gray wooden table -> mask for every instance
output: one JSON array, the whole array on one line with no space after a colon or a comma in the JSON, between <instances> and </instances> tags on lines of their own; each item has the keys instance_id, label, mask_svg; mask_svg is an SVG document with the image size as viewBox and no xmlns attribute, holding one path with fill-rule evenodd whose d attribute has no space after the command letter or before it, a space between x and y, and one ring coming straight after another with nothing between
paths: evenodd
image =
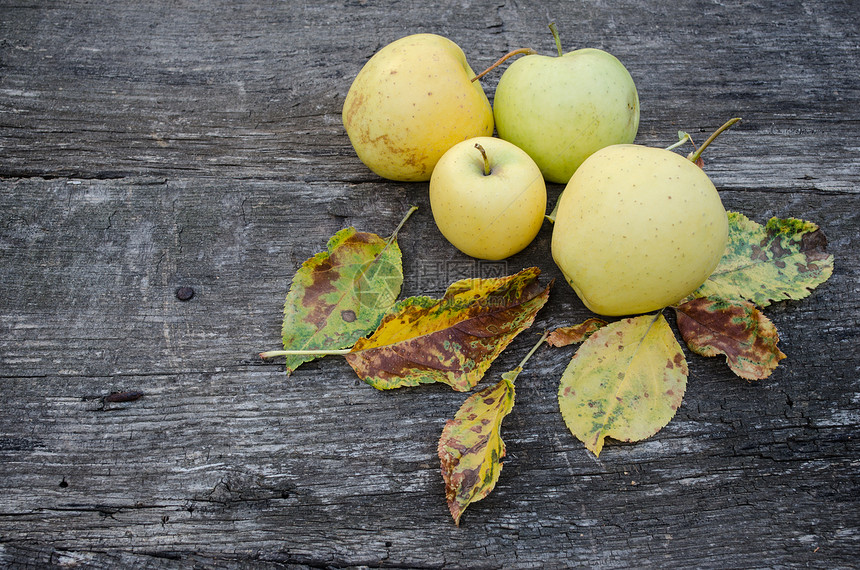
<instances>
[{"instance_id":1,"label":"gray wooden table","mask_svg":"<svg viewBox=\"0 0 860 570\"><path fill-rule=\"evenodd\" d=\"M570 2L184 1L0 1L0 530L0 565L11 567L288 567L528 568L569 566L707 568L790 567L849 568L860 560L860 358L857 351L860 328L860 213L860 35L854 1ZM527 250L493 267L463 256L446 243L433 224L425 184L379 180L357 160L341 124L341 106L353 76L376 50L409 32L435 32L458 42L478 70L513 48L529 46L551 55L550 19L558 23L566 49L598 46L624 61L639 87L643 114L637 143L667 147L682 128L699 140L733 115L745 119L709 149L705 164L727 207L762 223L772 216L805 218L821 225L837 262L834 276L807 299L768 307L787 357L770 379L752 383L735 378L721 359L688 355L691 376L683 404L669 426L641 444L610 443L597 460L566 430L556 403L557 382L574 349L540 349L518 380L517 404L503 426L509 453L497 489L454 526L445 506L435 442L465 396L441 385L381 393L360 382L343 359L332 357L305 366L287 378L280 364L258 359L259 351L278 347L283 300L295 269L346 225L387 235L413 203L420 208L400 233L405 275L402 295L440 295L453 279L538 265L547 279L561 276L550 258L548 225ZM534 342L534 331L582 321L590 315L560 279L532 330L517 338L492 367L485 383L514 366ZM122 391L142 392L140 400L110 403L103 396ZM483 82L491 98L499 73ZM194 290L188 301L176 297L182 286ZM551 202L563 188L549 185Z\"/></svg>"}]
</instances>

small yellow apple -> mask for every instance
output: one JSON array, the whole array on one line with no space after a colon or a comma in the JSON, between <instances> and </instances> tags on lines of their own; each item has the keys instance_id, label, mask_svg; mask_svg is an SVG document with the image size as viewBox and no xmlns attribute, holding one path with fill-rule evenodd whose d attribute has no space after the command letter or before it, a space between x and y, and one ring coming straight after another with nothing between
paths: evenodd
<instances>
[{"instance_id":1,"label":"small yellow apple","mask_svg":"<svg viewBox=\"0 0 860 570\"><path fill-rule=\"evenodd\" d=\"M465 254L481 259L498 260L508 257L522 250L536 237L544 220L547 200L545 182L536 163L522 150L505 140L489 137L477 137L456 144L443 155L436 166L431 177L429 194L433 216L439 230L448 241Z\"/></svg>"},{"instance_id":2,"label":"small yellow apple","mask_svg":"<svg viewBox=\"0 0 860 570\"><path fill-rule=\"evenodd\" d=\"M679 301L697 289L713 272L725 251L728 235L727 215L715 186L699 166L670 150L620 143L595 152L576 170L559 200L552 236L552 255L565 277L588 309L601 315L616 316L642 313L663 308Z\"/></svg>"},{"instance_id":3,"label":"small yellow apple","mask_svg":"<svg viewBox=\"0 0 860 570\"><path fill-rule=\"evenodd\" d=\"M363 67L350 87L344 103L342 117L347 134L360 160L374 172L384 178L400 181L428 181L436 162L453 145L468 138L491 135L494 127L492 108L479 82L472 80L475 76L459 46L447 38L433 34L415 34L394 41L377 52Z\"/></svg>"}]
</instances>

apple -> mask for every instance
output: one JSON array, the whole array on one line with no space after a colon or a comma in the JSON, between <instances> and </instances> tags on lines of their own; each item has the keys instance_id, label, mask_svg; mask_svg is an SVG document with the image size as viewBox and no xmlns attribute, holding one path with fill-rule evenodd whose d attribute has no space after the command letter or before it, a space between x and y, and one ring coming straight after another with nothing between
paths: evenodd
<instances>
[{"instance_id":1,"label":"apple","mask_svg":"<svg viewBox=\"0 0 860 570\"><path fill-rule=\"evenodd\" d=\"M527 153L507 141L491 137L476 137L456 144L442 156L432 174L429 187L429 195L433 217L439 230L450 243L467 255L481 259L500 260L519 252L532 242L541 228L545 215L547 199L545 183L538 167Z\"/></svg>"},{"instance_id":2,"label":"apple","mask_svg":"<svg viewBox=\"0 0 860 570\"><path fill-rule=\"evenodd\" d=\"M360 71L350 87L343 106L342 119L350 141L361 161L382 178L400 181L428 181L436 162L453 145L468 138L491 135L494 127L492 108L479 82L471 80L475 77L462 50L452 41L436 34L414 34L392 42L373 55Z\"/></svg>"},{"instance_id":3,"label":"apple","mask_svg":"<svg viewBox=\"0 0 860 570\"><path fill-rule=\"evenodd\" d=\"M556 29L551 25L558 49L558 56L528 55L514 61L502 74L495 91L493 107L498 136L522 148L535 160L547 181L565 184L586 158L599 149L612 144L632 143L638 131L640 109L638 95L633 79L622 63L612 55L599 49L585 48L563 54Z\"/></svg>"},{"instance_id":4,"label":"apple","mask_svg":"<svg viewBox=\"0 0 860 570\"><path fill-rule=\"evenodd\" d=\"M714 184L695 162L703 148L686 158L670 150L629 144L604 147L586 159L565 187L556 210L551 245L553 258L567 280L588 309L601 315L616 316L644 313L675 304L695 291L713 272L725 251L728 238L728 221L726 212Z\"/></svg>"}]
</instances>

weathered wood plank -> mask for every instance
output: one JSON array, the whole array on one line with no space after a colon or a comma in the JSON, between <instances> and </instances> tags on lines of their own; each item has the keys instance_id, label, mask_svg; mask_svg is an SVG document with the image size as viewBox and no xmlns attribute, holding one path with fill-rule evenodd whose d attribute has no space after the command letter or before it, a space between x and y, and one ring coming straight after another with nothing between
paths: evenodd
<instances>
[{"instance_id":1,"label":"weathered wood plank","mask_svg":"<svg viewBox=\"0 0 860 570\"><path fill-rule=\"evenodd\" d=\"M493 15L480 7L462 11L413 6L405 12L372 5L339 10L323 5L238 10L230 3L209 2L176 8L170 3L141 8L118 5L9 10L11 31L4 52L4 175L110 177L168 172L229 173L238 176L360 181L369 177L352 153L340 123L340 106L353 76L373 51L407 31L432 31L449 35L463 46L476 68L486 65L513 46L534 45L551 54L545 14L531 14L527 7L505 7ZM677 26L654 6L636 2L580 12L564 4L545 10L560 22L567 44L607 48L628 65L639 88L643 106L642 142L664 144L679 128L703 134L738 113L747 119L741 130L755 137L749 144L756 154L732 153L750 169L754 161L762 170L751 174L788 171L776 184L815 188L806 177L824 178L823 188L856 191L851 175L858 167L852 141L850 102L856 94L856 31L842 23L838 3L818 6L807 15L799 5L723 10L709 14L713 7L694 6L675 16L689 25ZM792 176L799 160L816 165ZM498 75L489 75L486 89L491 93ZM364 33L355 26L373 22ZM789 49L802 42L805 50Z\"/></svg>"},{"instance_id":2,"label":"weathered wood plank","mask_svg":"<svg viewBox=\"0 0 860 570\"><path fill-rule=\"evenodd\" d=\"M856 441L860 432L860 365L856 353L860 319L860 215L858 211L860 50L850 2L719 4L695 2L666 13L660 2L423 4L408 2L235 3L208 0L194 3L5 3L0 15L0 374L6 410L0 421L0 563L9 566L423 567L484 568L588 566L759 567L781 566L852 567L860 554ZM346 363L334 356L304 366L288 379L277 363L259 362L256 353L278 345L281 305L294 270L346 224L387 235L412 203L421 208L400 233L406 279L403 294L441 294L451 280L501 268L464 257L448 246L434 226L424 185L379 181L358 162L340 125L340 107L352 76L376 49L407 32L433 31L456 39L477 69L511 48L532 44L551 54L546 18L558 19L566 44L604 47L626 62L639 86L643 109L640 143L665 146L681 128L700 139L731 115L746 119L709 149L706 164L727 206L763 223L769 216L800 217L820 223L836 257L837 273L807 299L768 308L788 357L768 381L739 381L720 360L689 356L691 379L683 405L670 425L645 443L609 445L597 460L567 432L555 403L556 384L573 350L543 348L518 379L517 404L503 426L509 454L496 491L466 511L460 529L449 521L435 449L439 433L465 397L437 385L384 393L360 383ZM590 316L562 280L549 255L550 227L528 249L500 266L510 272L535 264L558 283L533 330L577 322ZM530 330L491 367L490 378L515 365L534 340ZM143 391L136 401L105 404L101 398L115 391ZM194 288L194 298L181 302L174 294L182 285Z\"/></svg>"}]
</instances>

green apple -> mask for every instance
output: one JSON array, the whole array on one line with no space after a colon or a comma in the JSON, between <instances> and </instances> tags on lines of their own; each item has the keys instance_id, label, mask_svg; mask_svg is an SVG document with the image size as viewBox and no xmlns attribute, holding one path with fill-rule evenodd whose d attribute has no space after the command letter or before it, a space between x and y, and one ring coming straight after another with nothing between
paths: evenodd
<instances>
[{"instance_id":1,"label":"green apple","mask_svg":"<svg viewBox=\"0 0 860 570\"><path fill-rule=\"evenodd\" d=\"M347 134L360 160L379 176L398 181L428 181L436 162L453 145L468 138L491 135L494 127L492 108L479 82L471 80L475 76L462 50L451 40L435 34L415 34L393 41L373 55L360 71L351 86L344 102L342 117Z\"/></svg>"},{"instance_id":2,"label":"green apple","mask_svg":"<svg viewBox=\"0 0 860 570\"><path fill-rule=\"evenodd\" d=\"M478 137L455 144L442 156L432 174L429 192L432 214L439 230L448 241L465 254L481 259L498 260L508 257L522 250L535 238L544 220L547 200L545 183L538 167L527 153L510 143L494 137Z\"/></svg>"},{"instance_id":3,"label":"green apple","mask_svg":"<svg viewBox=\"0 0 860 570\"><path fill-rule=\"evenodd\" d=\"M554 260L587 308L601 315L616 316L643 313L672 305L695 291L711 274L724 254L728 237L727 215L715 186L701 168L690 159L669 150L629 144L607 146L591 155L573 175L561 196L556 212L551 245Z\"/></svg>"},{"instance_id":4,"label":"green apple","mask_svg":"<svg viewBox=\"0 0 860 570\"><path fill-rule=\"evenodd\" d=\"M522 148L535 160L547 181L565 184L585 159L599 149L612 144L632 143L638 131L640 109L638 95L633 79L622 63L612 55L602 50L589 48L576 50L563 55L557 33L554 29L559 56L528 55L517 60L504 71L495 90L493 108L498 136Z\"/></svg>"}]
</instances>

